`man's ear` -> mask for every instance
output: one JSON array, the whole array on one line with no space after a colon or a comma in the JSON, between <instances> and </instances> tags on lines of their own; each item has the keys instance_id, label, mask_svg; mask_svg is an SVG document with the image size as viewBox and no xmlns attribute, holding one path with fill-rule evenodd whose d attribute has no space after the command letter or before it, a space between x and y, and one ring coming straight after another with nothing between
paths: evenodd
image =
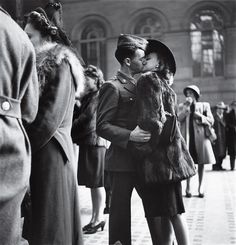
<instances>
[{"instance_id":1,"label":"man's ear","mask_svg":"<svg viewBox=\"0 0 236 245\"><path fill-rule=\"evenodd\" d=\"M124 62L127 66L130 66L131 62L131 59L130 58L126 58L125 57Z\"/></svg>"}]
</instances>

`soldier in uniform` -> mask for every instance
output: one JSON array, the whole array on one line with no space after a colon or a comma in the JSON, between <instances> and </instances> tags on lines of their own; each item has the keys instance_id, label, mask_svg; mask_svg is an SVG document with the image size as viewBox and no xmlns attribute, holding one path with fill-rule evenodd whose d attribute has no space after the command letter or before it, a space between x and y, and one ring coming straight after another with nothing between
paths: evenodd
<instances>
[{"instance_id":1,"label":"soldier in uniform","mask_svg":"<svg viewBox=\"0 0 236 245\"><path fill-rule=\"evenodd\" d=\"M145 50L147 42L145 39L135 36L126 34L119 37L115 56L120 64L120 69L114 79L104 83L100 91L97 115L97 134L110 141L111 145L106 154L106 161L107 169L112 175L112 192L109 225L109 245L119 241L124 245L131 245L131 219L130 204L132 191L136 184L135 171L135 163L132 159L128 147L130 141L137 142L147 142L150 138L150 133L143 130L137 126L135 109L136 89L136 81L134 75L141 72L143 66L142 62L145 55Z\"/></svg>"}]
</instances>

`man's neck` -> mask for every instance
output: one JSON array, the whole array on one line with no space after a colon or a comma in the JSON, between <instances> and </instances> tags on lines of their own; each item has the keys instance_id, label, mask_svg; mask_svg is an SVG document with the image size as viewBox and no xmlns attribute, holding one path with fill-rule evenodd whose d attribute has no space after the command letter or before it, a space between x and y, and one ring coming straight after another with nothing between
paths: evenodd
<instances>
[{"instance_id":1,"label":"man's neck","mask_svg":"<svg viewBox=\"0 0 236 245\"><path fill-rule=\"evenodd\" d=\"M120 69L120 71L130 77L133 77L134 75L127 66L121 66Z\"/></svg>"}]
</instances>

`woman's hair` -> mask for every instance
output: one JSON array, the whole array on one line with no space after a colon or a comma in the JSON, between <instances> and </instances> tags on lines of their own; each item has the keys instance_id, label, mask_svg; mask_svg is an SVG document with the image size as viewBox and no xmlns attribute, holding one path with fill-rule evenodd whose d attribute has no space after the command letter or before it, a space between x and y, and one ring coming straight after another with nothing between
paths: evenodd
<instances>
[{"instance_id":1,"label":"woman's hair","mask_svg":"<svg viewBox=\"0 0 236 245\"><path fill-rule=\"evenodd\" d=\"M43 37L51 37L52 41L54 41L58 43L60 43L67 46L71 46L71 42L65 33L60 27L56 25L56 22L50 21L45 11L41 8L36 8L36 9L25 16L25 20L26 24L29 23L33 25L35 29L39 31Z\"/></svg>"},{"instance_id":2,"label":"woman's hair","mask_svg":"<svg viewBox=\"0 0 236 245\"><path fill-rule=\"evenodd\" d=\"M84 69L84 72L85 76L91 77L92 78L97 79L97 88L100 89L100 88L104 82L103 72L97 67L92 65L88 65L87 68Z\"/></svg>"}]
</instances>

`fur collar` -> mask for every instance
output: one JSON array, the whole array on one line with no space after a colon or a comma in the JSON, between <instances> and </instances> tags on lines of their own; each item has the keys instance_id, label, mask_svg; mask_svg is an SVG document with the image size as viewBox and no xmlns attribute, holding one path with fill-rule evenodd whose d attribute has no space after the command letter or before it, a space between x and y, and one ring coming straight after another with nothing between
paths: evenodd
<instances>
[{"instance_id":1,"label":"fur collar","mask_svg":"<svg viewBox=\"0 0 236 245\"><path fill-rule=\"evenodd\" d=\"M69 48L60 44L47 42L40 49L36 50L37 56L37 67L39 67L46 63L48 63L48 60L53 60L57 66L61 64L63 60L66 60L70 65L71 70L76 90L76 97L81 98L84 92L85 79L84 75L83 68L79 60L76 56L74 52Z\"/></svg>"}]
</instances>

